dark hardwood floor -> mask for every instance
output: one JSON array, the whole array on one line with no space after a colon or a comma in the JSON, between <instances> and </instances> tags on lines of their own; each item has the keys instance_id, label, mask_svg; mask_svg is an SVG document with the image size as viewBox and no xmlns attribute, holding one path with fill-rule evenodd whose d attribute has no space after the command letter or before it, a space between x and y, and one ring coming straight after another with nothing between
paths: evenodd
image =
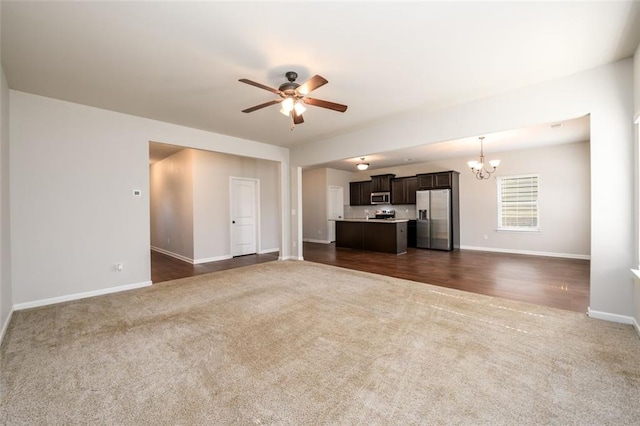
<instances>
[{"instance_id":1,"label":"dark hardwood floor","mask_svg":"<svg viewBox=\"0 0 640 426\"><path fill-rule=\"evenodd\" d=\"M406 254L398 255L338 248L333 244L304 243L304 260L416 281L455 289L585 313L589 304L589 283L590 261L582 260L464 250L450 252L409 248Z\"/></svg>"},{"instance_id":2,"label":"dark hardwood floor","mask_svg":"<svg viewBox=\"0 0 640 426\"><path fill-rule=\"evenodd\" d=\"M278 253L259 254L235 257L231 259L205 263L195 265L152 250L151 253L151 278L153 283L162 282L182 278L194 276L202 274L230 269L277 260L278 258Z\"/></svg>"},{"instance_id":3,"label":"dark hardwood floor","mask_svg":"<svg viewBox=\"0 0 640 426\"><path fill-rule=\"evenodd\" d=\"M336 248L334 244L304 243L304 260L369 272L482 294L585 313L589 304L589 274L590 262L586 260L555 258L463 250L448 252L410 248L406 254L400 255ZM277 260L277 253L236 257L232 259L195 265L152 251L151 256L151 275L154 283L228 269Z\"/></svg>"}]
</instances>

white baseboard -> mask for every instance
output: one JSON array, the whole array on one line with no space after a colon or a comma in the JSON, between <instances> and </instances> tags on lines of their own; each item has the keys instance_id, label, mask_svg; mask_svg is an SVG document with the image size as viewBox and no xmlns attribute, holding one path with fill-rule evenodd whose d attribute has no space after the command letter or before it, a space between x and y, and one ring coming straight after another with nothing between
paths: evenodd
<instances>
[{"instance_id":1,"label":"white baseboard","mask_svg":"<svg viewBox=\"0 0 640 426\"><path fill-rule=\"evenodd\" d=\"M324 240L320 240L307 238L303 238L303 242L319 243L324 244L330 244L331 242L332 241Z\"/></svg>"},{"instance_id":2,"label":"white baseboard","mask_svg":"<svg viewBox=\"0 0 640 426\"><path fill-rule=\"evenodd\" d=\"M69 301L81 299L119 292L131 290L145 287L153 285L151 281L146 281L144 282L136 283L86 292L51 298L16 304L14 306L14 310L20 310L33 308Z\"/></svg>"},{"instance_id":3,"label":"white baseboard","mask_svg":"<svg viewBox=\"0 0 640 426\"><path fill-rule=\"evenodd\" d=\"M284 257L280 256L278 259L279 261L294 260L299 260L301 261L305 259L301 256L300 257L294 256L290 256Z\"/></svg>"},{"instance_id":4,"label":"white baseboard","mask_svg":"<svg viewBox=\"0 0 640 426\"><path fill-rule=\"evenodd\" d=\"M224 255L206 258L192 259L182 255L175 253L169 251L155 246L151 246L151 250L158 252L177 259L194 265L225 260L231 259L234 257L231 255ZM263 254L277 252L279 251L279 248L272 248L259 251L258 254Z\"/></svg>"},{"instance_id":5,"label":"white baseboard","mask_svg":"<svg viewBox=\"0 0 640 426\"><path fill-rule=\"evenodd\" d=\"M507 249L497 248L484 247L466 246L460 246L460 249L469 250L505 253L529 255L551 257L568 258L573 259L590 260L590 255L587 255L564 253L547 252L524 250Z\"/></svg>"},{"instance_id":6,"label":"white baseboard","mask_svg":"<svg viewBox=\"0 0 640 426\"><path fill-rule=\"evenodd\" d=\"M191 261L192 264L199 264L218 261L230 259L233 257L230 255L221 255L223 256L218 256L214 257L197 259Z\"/></svg>"},{"instance_id":7,"label":"white baseboard","mask_svg":"<svg viewBox=\"0 0 640 426\"><path fill-rule=\"evenodd\" d=\"M0 334L0 346L2 343L4 338L12 317L14 311L14 307L12 307L7 318L7 319L3 325Z\"/></svg>"},{"instance_id":8,"label":"white baseboard","mask_svg":"<svg viewBox=\"0 0 640 426\"><path fill-rule=\"evenodd\" d=\"M278 248L271 248L269 249L264 249L259 251L258 254L266 254L271 253L278 252L281 250Z\"/></svg>"},{"instance_id":9,"label":"white baseboard","mask_svg":"<svg viewBox=\"0 0 640 426\"><path fill-rule=\"evenodd\" d=\"M589 306L588 310L587 315L592 318L598 319L620 323L633 325L638 331L638 325L633 317L605 312L592 310Z\"/></svg>"},{"instance_id":10,"label":"white baseboard","mask_svg":"<svg viewBox=\"0 0 640 426\"><path fill-rule=\"evenodd\" d=\"M185 262L189 263L194 264L194 259L189 258L181 255L158 247L152 246L151 245L151 250L158 252Z\"/></svg>"}]
</instances>

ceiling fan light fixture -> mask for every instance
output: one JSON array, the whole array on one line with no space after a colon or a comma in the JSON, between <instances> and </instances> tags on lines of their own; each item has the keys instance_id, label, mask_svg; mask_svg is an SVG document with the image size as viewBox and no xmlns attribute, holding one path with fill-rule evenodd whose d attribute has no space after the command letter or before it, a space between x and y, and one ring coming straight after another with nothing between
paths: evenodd
<instances>
[{"instance_id":1,"label":"ceiling fan light fixture","mask_svg":"<svg viewBox=\"0 0 640 426\"><path fill-rule=\"evenodd\" d=\"M283 115L288 116L289 116L294 107L294 102L293 98L289 97L288 97L283 100L281 104L282 106L280 111Z\"/></svg>"},{"instance_id":2,"label":"ceiling fan light fixture","mask_svg":"<svg viewBox=\"0 0 640 426\"><path fill-rule=\"evenodd\" d=\"M365 159L363 156L361 159L361 162L357 164L357 166L358 170L363 171L368 169L369 165L369 163L365 163L364 161Z\"/></svg>"},{"instance_id":3,"label":"ceiling fan light fixture","mask_svg":"<svg viewBox=\"0 0 640 426\"><path fill-rule=\"evenodd\" d=\"M289 81L280 85L278 89L243 78L238 81L270 92L279 96L279 98L242 110L243 113L250 113L277 104L281 105L279 112L292 120L291 131L297 125L304 123L303 114L306 110L306 105L310 105L340 112L345 112L348 106L306 96L310 93L329 82L323 76L315 75L303 83L299 84L295 82L298 76L297 72L290 71L284 74Z\"/></svg>"},{"instance_id":4,"label":"ceiling fan light fixture","mask_svg":"<svg viewBox=\"0 0 640 426\"><path fill-rule=\"evenodd\" d=\"M297 115L302 115L306 110L306 109L301 101L296 101L294 107L295 110Z\"/></svg>"}]
</instances>

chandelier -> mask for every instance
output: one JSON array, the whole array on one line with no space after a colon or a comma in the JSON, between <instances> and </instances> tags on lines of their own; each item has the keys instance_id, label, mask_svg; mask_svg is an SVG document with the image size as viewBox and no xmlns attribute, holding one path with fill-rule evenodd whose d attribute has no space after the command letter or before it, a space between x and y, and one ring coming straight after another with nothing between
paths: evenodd
<instances>
[{"instance_id":1,"label":"chandelier","mask_svg":"<svg viewBox=\"0 0 640 426\"><path fill-rule=\"evenodd\" d=\"M364 162L365 158L363 157L360 158L361 162L357 164L357 168L362 171L367 170L369 166L369 163L366 163Z\"/></svg>"},{"instance_id":2,"label":"chandelier","mask_svg":"<svg viewBox=\"0 0 640 426\"><path fill-rule=\"evenodd\" d=\"M500 160L490 160L491 171L485 167L485 159L483 151L483 141L485 137L484 137L479 137L480 141L481 148L480 153L480 161L470 161L467 163L471 170L475 175L478 180L482 180L487 179L495 172L497 168L500 163Z\"/></svg>"}]
</instances>

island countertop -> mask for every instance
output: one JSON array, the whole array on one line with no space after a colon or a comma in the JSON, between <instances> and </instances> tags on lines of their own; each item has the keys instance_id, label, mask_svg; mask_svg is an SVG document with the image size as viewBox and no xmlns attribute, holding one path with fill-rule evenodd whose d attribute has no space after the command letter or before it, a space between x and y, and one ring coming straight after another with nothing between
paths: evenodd
<instances>
[{"instance_id":1,"label":"island countertop","mask_svg":"<svg viewBox=\"0 0 640 426\"><path fill-rule=\"evenodd\" d=\"M361 218L346 218L344 219L331 219L331 220L347 222L361 222L384 223L402 223L407 222L411 219L377 219L369 218L371 219Z\"/></svg>"},{"instance_id":2,"label":"island countertop","mask_svg":"<svg viewBox=\"0 0 640 426\"><path fill-rule=\"evenodd\" d=\"M368 219L340 219L336 220L336 247L364 250L375 251L398 254L406 253L407 249L407 239L408 219Z\"/></svg>"}]
</instances>

